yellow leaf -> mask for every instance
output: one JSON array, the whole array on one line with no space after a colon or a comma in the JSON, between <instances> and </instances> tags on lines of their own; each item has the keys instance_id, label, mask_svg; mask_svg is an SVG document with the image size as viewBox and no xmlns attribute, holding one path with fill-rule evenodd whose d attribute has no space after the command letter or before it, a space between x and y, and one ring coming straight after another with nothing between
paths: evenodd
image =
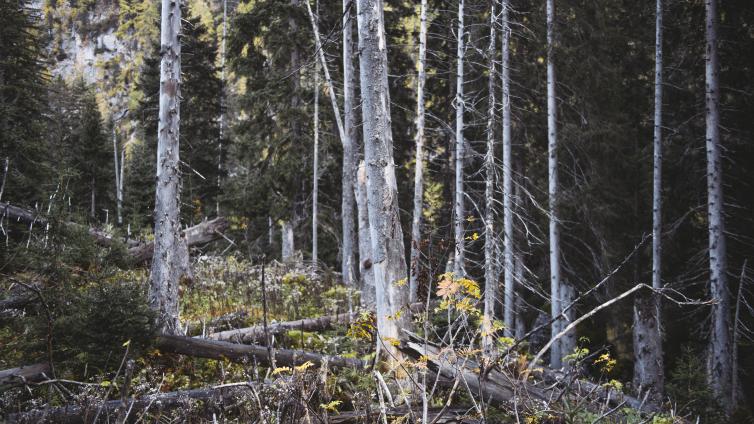
<instances>
[{"instance_id":1,"label":"yellow leaf","mask_svg":"<svg viewBox=\"0 0 754 424\"><path fill-rule=\"evenodd\" d=\"M306 370L315 365L310 361L306 361L306 362L300 365L295 367L295 370L299 372L305 371Z\"/></svg>"},{"instance_id":2,"label":"yellow leaf","mask_svg":"<svg viewBox=\"0 0 754 424\"><path fill-rule=\"evenodd\" d=\"M288 367L278 367L273 370L272 375L276 375L285 372L290 372L292 368Z\"/></svg>"},{"instance_id":3,"label":"yellow leaf","mask_svg":"<svg viewBox=\"0 0 754 424\"><path fill-rule=\"evenodd\" d=\"M338 412L338 411L337 407L343 402L339 400L335 400L326 404L320 404L320 408L330 411L334 412Z\"/></svg>"},{"instance_id":4,"label":"yellow leaf","mask_svg":"<svg viewBox=\"0 0 754 424\"><path fill-rule=\"evenodd\" d=\"M131 340L130 339L128 340L121 345L124 347L126 347L130 345Z\"/></svg>"}]
</instances>

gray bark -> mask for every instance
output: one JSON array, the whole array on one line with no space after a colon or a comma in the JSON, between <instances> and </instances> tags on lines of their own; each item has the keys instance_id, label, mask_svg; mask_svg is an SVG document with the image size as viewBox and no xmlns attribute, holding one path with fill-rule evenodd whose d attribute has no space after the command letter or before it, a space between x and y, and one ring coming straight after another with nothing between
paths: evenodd
<instances>
[{"instance_id":1,"label":"gray bark","mask_svg":"<svg viewBox=\"0 0 754 424\"><path fill-rule=\"evenodd\" d=\"M526 323L523 315L524 309L524 300L522 296L516 296L514 304L515 310L515 338L519 341L526 333ZM516 286L523 286L524 282L524 266L523 259L517 254L514 258L514 278Z\"/></svg>"},{"instance_id":2,"label":"gray bark","mask_svg":"<svg viewBox=\"0 0 754 424\"><path fill-rule=\"evenodd\" d=\"M281 224L281 257L283 261L287 261L294 256L294 237L293 224L289 221L282 221Z\"/></svg>"},{"instance_id":3,"label":"gray bark","mask_svg":"<svg viewBox=\"0 0 754 424\"><path fill-rule=\"evenodd\" d=\"M238 329L233 329L209 334L207 338L213 340L227 341L239 343L254 343L263 342L267 334L278 334L290 330L298 330L310 332L328 330L336 325L348 323L354 315L350 313L339 313L341 314L320 317L300 319L300 320L272 323L265 325L257 325L250 327Z\"/></svg>"},{"instance_id":4,"label":"gray bark","mask_svg":"<svg viewBox=\"0 0 754 424\"><path fill-rule=\"evenodd\" d=\"M660 400L664 390L664 373L661 324L662 320L661 307L661 297L653 293L651 302L653 311L647 311L647 299L637 295L634 307L634 365L633 380L635 386L650 391L650 395L653 400ZM663 33L663 0L656 0L656 6L654 108L653 155L653 217L652 232L653 236L652 249L652 287L658 290L662 287L661 265L662 261L662 99L663 89L663 51L662 47Z\"/></svg>"},{"instance_id":5,"label":"gray bark","mask_svg":"<svg viewBox=\"0 0 754 424\"><path fill-rule=\"evenodd\" d=\"M492 332L493 323L495 318L495 305L498 293L498 285L496 269L496 239L494 229L494 183L495 171L494 167L495 157L494 150L495 144L494 133L495 111L495 64L496 18L495 3L493 0L490 11L490 40L488 50L488 112L487 135L487 150L485 160L485 243L484 247L485 255L485 289L484 298L483 335L482 342L485 354L489 358L494 352L494 338Z\"/></svg>"},{"instance_id":6,"label":"gray bark","mask_svg":"<svg viewBox=\"0 0 754 424\"><path fill-rule=\"evenodd\" d=\"M220 217L220 204L219 195L221 186L223 142L225 130L226 84L226 47L227 25L227 0L223 0L222 34L221 43L221 62L220 66L221 72L221 83L220 104L221 105L219 121L219 132L217 164L217 168L218 172L216 184L217 190L216 205L216 215Z\"/></svg>"},{"instance_id":7,"label":"gray bark","mask_svg":"<svg viewBox=\"0 0 754 424\"><path fill-rule=\"evenodd\" d=\"M633 337L634 363L633 380L634 386L643 393L649 392L649 399L656 402L661 400L663 391L664 377L662 358L656 354L662 351L662 340L657 330L656 303L651 295L640 294L636 298L634 304L634 322Z\"/></svg>"},{"instance_id":8,"label":"gray bark","mask_svg":"<svg viewBox=\"0 0 754 424\"><path fill-rule=\"evenodd\" d=\"M320 84L319 80L320 66L319 61L315 61L314 82L314 108L313 127L314 134L313 145L313 180L312 203L312 248L311 252L312 258L312 263L316 266L318 262L318 223L319 165L319 96ZM317 20L313 20L315 34L319 35ZM318 7L319 3L317 0L317 12L318 14Z\"/></svg>"},{"instance_id":9,"label":"gray bark","mask_svg":"<svg viewBox=\"0 0 754 424\"><path fill-rule=\"evenodd\" d=\"M120 195L120 178L119 159L119 155L117 139L116 132L116 125L114 120L113 122L112 137L114 160L115 188L116 198L117 222L118 226L122 224L122 216L121 209L122 207Z\"/></svg>"},{"instance_id":10,"label":"gray bark","mask_svg":"<svg viewBox=\"0 0 754 424\"><path fill-rule=\"evenodd\" d=\"M188 250L184 239L181 235L180 214L180 188L181 182L179 150L181 50L180 44L181 22L180 1L170 0L162 0L161 25L161 64L157 164L157 172L155 212L155 246L150 278L149 303L158 314L159 323L165 333L174 333L179 331L178 289L182 280L189 278L188 259Z\"/></svg>"},{"instance_id":11,"label":"gray bark","mask_svg":"<svg viewBox=\"0 0 754 424\"><path fill-rule=\"evenodd\" d=\"M558 192L558 151L557 130L556 79L554 59L555 25L554 19L555 15L554 0L547 0L547 115L548 137L548 169L549 173L548 186L549 222L551 298L551 316L556 319L560 316L561 306L559 298L561 277L560 272L560 240L557 204ZM555 368L560 368L562 363L562 356L559 340L551 346L550 359L550 367ZM552 335L559 333L562 327L560 319L552 323Z\"/></svg>"},{"instance_id":12,"label":"gray bark","mask_svg":"<svg viewBox=\"0 0 754 424\"><path fill-rule=\"evenodd\" d=\"M359 255L359 269L361 280L361 303L362 307L372 310L376 307L374 272L372 265L372 250L368 211L367 182L366 166L363 161L359 165L357 173L357 183L354 188L356 192L355 194L358 211Z\"/></svg>"},{"instance_id":13,"label":"gray bark","mask_svg":"<svg viewBox=\"0 0 754 424\"><path fill-rule=\"evenodd\" d=\"M456 148L455 155L455 169L454 234L455 252L453 264L454 275L460 277L466 273L464 265L465 255L464 223L465 217L464 196L465 198L464 183L465 142L463 134L464 124L464 57L465 53L464 36L464 0L458 0L457 54L456 95L455 101L456 113L455 144Z\"/></svg>"},{"instance_id":14,"label":"gray bark","mask_svg":"<svg viewBox=\"0 0 754 424\"><path fill-rule=\"evenodd\" d=\"M573 353L576 347L576 333L574 329L563 336L560 340L560 345L561 355L565 356ZM567 282L562 282L560 286L560 297L561 305L569 305L576 299L574 288ZM575 311L573 307L562 313L565 317L561 323L560 330L565 329L564 328L575 320Z\"/></svg>"},{"instance_id":15,"label":"gray bark","mask_svg":"<svg viewBox=\"0 0 754 424\"><path fill-rule=\"evenodd\" d=\"M367 180L368 211L374 273L378 330L381 337L400 338L399 328L411 328L411 315L402 309L409 304L409 293L407 281L407 269L402 231L398 210L398 197L393 150L387 70L387 43L385 31L382 0L358 0L358 16L361 88L364 145ZM400 360L401 354L388 342L386 348Z\"/></svg>"},{"instance_id":16,"label":"gray bark","mask_svg":"<svg viewBox=\"0 0 754 424\"><path fill-rule=\"evenodd\" d=\"M409 283L410 299L412 303L417 300L418 285L417 281L420 268L420 250L422 219L425 157L424 148L425 114L424 90L426 81L426 49L427 27L427 0L421 0L420 13L419 54L417 65L418 69L417 92L416 142L412 226L412 231L410 251L410 272Z\"/></svg>"},{"instance_id":17,"label":"gray bark","mask_svg":"<svg viewBox=\"0 0 754 424\"><path fill-rule=\"evenodd\" d=\"M343 122L344 132L342 140L343 154L342 177L342 198L341 202L343 247L342 258L342 273L344 284L351 287L355 286L356 264L356 234L357 230L354 219L355 195L354 189L356 177L356 154L355 141L356 137L355 110L355 75L353 63L353 42L352 31L353 23L352 0L343 0L343 91L344 103Z\"/></svg>"},{"instance_id":18,"label":"gray bark","mask_svg":"<svg viewBox=\"0 0 754 424\"><path fill-rule=\"evenodd\" d=\"M705 98L706 108L706 131L708 210L710 278L710 294L716 302L712 307L712 324L709 348L708 369L708 383L726 411L730 412L733 408L732 399L732 383L730 329L730 296L728 291L726 245L724 225L722 167L719 127L719 69L717 47L717 23L718 17L717 0L705 0L706 12L706 94Z\"/></svg>"},{"instance_id":19,"label":"gray bark","mask_svg":"<svg viewBox=\"0 0 754 424\"><path fill-rule=\"evenodd\" d=\"M509 22L509 7L508 0L502 0L502 17L503 21L502 32L502 61L503 113L502 117L503 125L503 188L504 264L504 320L506 337L513 337L514 323L515 319L514 300L515 293L514 284L514 276L513 209L512 155L511 122L509 50L510 27Z\"/></svg>"}]
</instances>

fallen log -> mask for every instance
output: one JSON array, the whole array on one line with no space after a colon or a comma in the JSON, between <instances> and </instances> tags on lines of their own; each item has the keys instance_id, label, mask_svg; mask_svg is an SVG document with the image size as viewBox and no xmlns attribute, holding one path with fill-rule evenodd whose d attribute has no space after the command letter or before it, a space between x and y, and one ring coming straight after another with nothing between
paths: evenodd
<instances>
[{"instance_id":1,"label":"fallen log","mask_svg":"<svg viewBox=\"0 0 754 424\"><path fill-rule=\"evenodd\" d=\"M199 357L211 359L226 359L236 362L251 362L255 361L261 366L270 366L270 355L271 351L277 366L297 366L309 362L320 367L326 360L329 367L334 368L348 368L361 369L365 367L364 361L356 358L348 358L337 356L329 356L305 351L286 349L268 349L267 347L234 343L181 336L161 335L156 338L155 346L161 351L195 357Z\"/></svg>"},{"instance_id":2,"label":"fallen log","mask_svg":"<svg viewBox=\"0 0 754 424\"><path fill-rule=\"evenodd\" d=\"M203 222L187 229L183 232L189 247L205 244L221 237L223 232L228 226L227 220L223 217L218 217L212 220ZM44 226L48 221L45 217L35 211L23 208L4 202L0 202L0 217L4 216L19 222L29 223L38 223ZM130 262L136 265L143 263L151 259L154 249L154 242L143 243L131 239L123 241L127 248ZM99 229L72 222L63 222L64 226L75 229L85 229L98 245L109 247L116 243L116 239Z\"/></svg>"},{"instance_id":3,"label":"fallen log","mask_svg":"<svg viewBox=\"0 0 754 424\"><path fill-rule=\"evenodd\" d=\"M93 422L98 413L102 422L111 422L115 416L120 415L124 418L128 418L130 422L135 420L137 415L149 409L163 412L179 408L190 407L190 401L213 401L221 411L224 403L232 407L236 399L243 394L244 385L231 385L154 394L136 398L126 399L125 403L121 400L102 401L95 399L87 403L74 404L58 407L47 408L9 414L4 418L7 424L34 423L84 424Z\"/></svg>"},{"instance_id":4,"label":"fallen log","mask_svg":"<svg viewBox=\"0 0 754 424\"><path fill-rule=\"evenodd\" d=\"M226 218L222 217L218 217L212 220L203 222L187 229L183 233L189 247L205 244L222 237L222 233L227 229L228 225ZM154 242L149 242L128 249L128 255L133 264L138 264L143 263L151 259L154 252Z\"/></svg>"},{"instance_id":5,"label":"fallen log","mask_svg":"<svg viewBox=\"0 0 754 424\"><path fill-rule=\"evenodd\" d=\"M19 386L29 383L35 383L46 380L48 378L46 375L50 370L48 363L40 363L4 370L0 370L0 392L12 387Z\"/></svg>"},{"instance_id":6,"label":"fallen log","mask_svg":"<svg viewBox=\"0 0 754 424\"><path fill-rule=\"evenodd\" d=\"M345 324L356 315L345 312L340 314L282 322L271 323L267 325L267 334L278 334L289 330L318 331L328 330L337 324ZM265 329L263 325L256 325L251 327L223 331L209 334L206 339L222 341L228 341L238 343L255 343L265 338Z\"/></svg>"},{"instance_id":7,"label":"fallen log","mask_svg":"<svg viewBox=\"0 0 754 424\"><path fill-rule=\"evenodd\" d=\"M569 377L566 373L543 368L535 370L532 375L541 377L537 380L523 379L501 371L496 367L486 373L486 380L480 377L481 364L473 360L459 357L451 350L446 351L430 344L426 346L414 336L410 334L410 340L399 347L404 353L416 358L424 355L432 369L440 375L449 378L460 378L474 394L480 393L494 405L509 408L515 403L518 409L534 411L563 396L571 396L583 400L586 408L597 410L604 405L616 409L625 406L646 414L653 414L661 411L655 406L636 398L586 380Z\"/></svg>"},{"instance_id":8,"label":"fallen log","mask_svg":"<svg viewBox=\"0 0 754 424\"><path fill-rule=\"evenodd\" d=\"M475 424L483 422L479 419L467 415L468 409L458 409L458 408L442 410L442 408L433 408L428 411L428 422L439 424ZM331 424L341 424L371 422L379 422L380 413L378 407L374 407L374 411L344 411L329 414L328 421ZM390 422L398 422L400 418L409 415L409 410L404 407L393 408L387 409L386 414ZM422 414L420 410L414 410L412 414L420 419Z\"/></svg>"}]
</instances>

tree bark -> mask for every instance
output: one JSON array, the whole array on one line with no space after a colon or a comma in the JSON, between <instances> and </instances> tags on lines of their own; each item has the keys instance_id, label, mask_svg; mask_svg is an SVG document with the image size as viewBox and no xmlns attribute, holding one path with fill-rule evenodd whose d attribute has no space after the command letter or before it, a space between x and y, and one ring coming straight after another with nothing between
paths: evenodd
<instances>
[{"instance_id":1,"label":"tree bark","mask_svg":"<svg viewBox=\"0 0 754 424\"><path fill-rule=\"evenodd\" d=\"M503 239L504 255L504 320L506 337L514 337L515 308L514 304L515 298L514 264L513 201L512 155L511 116L510 79L510 64L509 41L510 37L509 10L508 0L502 0L502 80L503 96L502 100L503 142L503 219L504 235Z\"/></svg>"},{"instance_id":2,"label":"tree bark","mask_svg":"<svg viewBox=\"0 0 754 424\"><path fill-rule=\"evenodd\" d=\"M372 264L372 250L368 211L367 182L366 166L363 161L359 165L357 173L357 183L354 188L358 211L359 253L359 269L361 280L361 306L370 310L374 310L376 306L376 296L374 276L374 270Z\"/></svg>"},{"instance_id":3,"label":"tree bark","mask_svg":"<svg viewBox=\"0 0 754 424\"><path fill-rule=\"evenodd\" d=\"M189 278L188 259L188 251L185 240L181 235L180 226L180 165L179 150L181 48L180 44L181 22L181 2L173 0L162 0L161 23L161 62L157 164L157 178L155 212L155 245L150 278L149 303L158 314L159 325L165 333L174 333L178 331L178 290L181 280Z\"/></svg>"},{"instance_id":4,"label":"tree bark","mask_svg":"<svg viewBox=\"0 0 754 424\"><path fill-rule=\"evenodd\" d=\"M353 39L352 35L353 21L353 0L343 0L343 62L344 132L342 140L343 154L342 177L342 197L341 201L343 250L341 267L344 284L350 287L355 285L356 268L356 236L357 230L354 219L355 195L354 191L356 176L356 151L355 144L356 134L355 111L355 75L353 63Z\"/></svg>"},{"instance_id":5,"label":"tree bark","mask_svg":"<svg viewBox=\"0 0 754 424\"><path fill-rule=\"evenodd\" d=\"M458 278L465 275L465 240L464 233L465 211L464 171L465 149L465 142L463 133L464 125L464 57L465 53L464 36L464 0L458 0L457 52L456 95L455 99L456 117L455 140L455 169L454 234L455 252L453 264L453 272Z\"/></svg>"},{"instance_id":6,"label":"tree bark","mask_svg":"<svg viewBox=\"0 0 754 424\"><path fill-rule=\"evenodd\" d=\"M387 49L382 0L358 0L358 17L362 108L364 148L368 179L367 184L368 211L372 251L372 265L374 272L378 331L382 338L400 338L399 328L411 328L410 314L401 311L409 302L408 278L402 230L398 210L398 197L393 150L387 68ZM386 348L400 360L401 356L391 343L386 343Z\"/></svg>"},{"instance_id":7,"label":"tree bark","mask_svg":"<svg viewBox=\"0 0 754 424\"><path fill-rule=\"evenodd\" d=\"M160 351L195 357L199 357L211 359L227 359L234 362L255 362L262 366L270 366L268 347L234 343L181 336L163 335L156 338L155 345ZM330 368L351 368L360 369L364 367L364 362L358 359L323 355L299 350L281 349L274 349L272 352L276 366L297 366L309 361L316 366L320 366L326 360Z\"/></svg>"},{"instance_id":8,"label":"tree bark","mask_svg":"<svg viewBox=\"0 0 754 424\"><path fill-rule=\"evenodd\" d=\"M39 363L0 371L0 392L1 392L11 387L43 381L47 379L46 374L50 373L50 368L48 363Z\"/></svg>"},{"instance_id":9,"label":"tree bark","mask_svg":"<svg viewBox=\"0 0 754 424\"><path fill-rule=\"evenodd\" d=\"M312 331L321 331L330 329L335 325L348 323L353 316L351 313L339 313L341 314L282 322L268 324L266 328L262 325L258 325L250 327L230 330L209 334L206 338L211 340L228 341L238 343L251 343L263 341L265 337L265 330L269 334L278 334L289 330Z\"/></svg>"},{"instance_id":10,"label":"tree bark","mask_svg":"<svg viewBox=\"0 0 754 424\"><path fill-rule=\"evenodd\" d=\"M494 133L495 111L495 73L496 33L495 28L497 19L494 0L490 7L490 38L488 50L488 111L487 134L487 149L485 160L485 241L484 249L485 255L485 285L482 345L486 356L490 359L494 351L494 343L493 324L495 317L495 305L498 295L498 285L496 267L496 238L494 230L494 217L495 141Z\"/></svg>"},{"instance_id":11,"label":"tree bark","mask_svg":"<svg viewBox=\"0 0 754 424\"><path fill-rule=\"evenodd\" d=\"M206 221L198 224L185 230L181 233L187 247L191 247L208 243L222 237L222 233L228 228L228 221L223 217L219 217L210 221ZM128 254L133 264L137 264L142 263L152 258L154 251L154 243L151 242L128 248Z\"/></svg>"},{"instance_id":12,"label":"tree bark","mask_svg":"<svg viewBox=\"0 0 754 424\"><path fill-rule=\"evenodd\" d=\"M293 257L294 251L294 237L293 224L289 221L283 221L281 224L281 236L282 240L281 247L281 257L283 261L288 261Z\"/></svg>"},{"instance_id":13,"label":"tree bark","mask_svg":"<svg viewBox=\"0 0 754 424\"><path fill-rule=\"evenodd\" d=\"M319 61L315 61L314 80L314 106L313 129L314 133L313 146L313 179L312 202L312 248L311 253L314 266L318 265L318 216L319 176L319 97L320 83L319 81L320 67ZM318 40L319 35L319 31L317 22L319 10L318 9L319 1L316 2L317 16L312 18L313 29ZM307 8L310 8L308 0L306 0ZM320 47L318 42L316 48Z\"/></svg>"},{"instance_id":14,"label":"tree bark","mask_svg":"<svg viewBox=\"0 0 754 424\"><path fill-rule=\"evenodd\" d=\"M717 47L717 23L718 17L717 0L705 0L706 10L706 94L705 98L706 108L706 136L709 240L710 292L713 299L717 301L712 307L712 324L708 363L708 384L727 412L731 412L733 408L732 399L732 383L730 329L730 296L728 291L726 246L724 218L723 177L719 128L719 69Z\"/></svg>"},{"instance_id":15,"label":"tree bark","mask_svg":"<svg viewBox=\"0 0 754 424\"><path fill-rule=\"evenodd\" d=\"M559 320L561 305L559 298L561 277L560 272L560 247L559 220L557 204L558 198L558 150L557 127L556 80L554 57L555 29L555 11L554 0L547 0L547 115L548 137L548 186L549 220L551 299L551 316L557 319L552 325L552 335L560 332L563 323ZM562 364L562 354L559 341L552 345L550 356L550 367L555 368L560 368Z\"/></svg>"},{"instance_id":16,"label":"tree bark","mask_svg":"<svg viewBox=\"0 0 754 424\"><path fill-rule=\"evenodd\" d=\"M425 121L425 107L424 92L426 80L426 49L427 27L427 0L421 0L420 12L419 57L417 63L418 70L417 87L416 147L415 158L414 189L411 244L410 249L410 271L409 284L410 302L416 302L418 293L418 276L420 269L420 250L423 204L424 171L425 163L424 143Z\"/></svg>"},{"instance_id":17,"label":"tree bark","mask_svg":"<svg viewBox=\"0 0 754 424\"><path fill-rule=\"evenodd\" d=\"M662 321L661 296L654 293L651 300L651 310L647 310L647 299L641 296L636 297L634 308L634 364L633 381L635 386L650 391L651 398L656 401L661 399L664 391L664 372L661 325ZM662 288L662 159L662 121L663 69L663 0L656 0L654 111L653 152L653 184L652 245L652 286L656 289Z\"/></svg>"}]
</instances>

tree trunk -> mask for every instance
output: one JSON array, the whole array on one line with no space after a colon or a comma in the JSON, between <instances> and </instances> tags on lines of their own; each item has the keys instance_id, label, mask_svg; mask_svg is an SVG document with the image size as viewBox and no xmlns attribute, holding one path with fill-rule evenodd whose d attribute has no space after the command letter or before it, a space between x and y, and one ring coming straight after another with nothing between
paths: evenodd
<instances>
[{"instance_id":1,"label":"tree trunk","mask_svg":"<svg viewBox=\"0 0 754 424\"><path fill-rule=\"evenodd\" d=\"M120 225L122 224L121 206L120 199L120 183L119 160L119 155L117 139L116 132L116 124L114 120L112 122L113 127L112 130L112 137L114 160L115 189L116 199L116 206L117 224Z\"/></svg>"},{"instance_id":2,"label":"tree trunk","mask_svg":"<svg viewBox=\"0 0 754 424\"><path fill-rule=\"evenodd\" d=\"M239 329L235 329L209 334L207 338L213 340L227 341L239 343L257 343L264 340L265 336L265 330L269 334L278 334L289 330L312 331L320 331L327 330L338 324L345 324L352 318L353 314L349 313L339 313L341 314L320 317L300 319L300 320L272 323L266 326L260 325Z\"/></svg>"},{"instance_id":3,"label":"tree trunk","mask_svg":"<svg viewBox=\"0 0 754 424\"><path fill-rule=\"evenodd\" d=\"M378 330L381 338L399 339L399 328L411 328L411 315L402 310L409 304L409 293L407 281L407 270L402 230L398 210L398 197L393 150L387 68L387 49L382 0L358 0L358 17L362 108L365 160L367 171L367 188L368 210L374 273ZM386 349L395 355L395 359L400 360L401 356L392 343L385 343Z\"/></svg>"},{"instance_id":4,"label":"tree trunk","mask_svg":"<svg viewBox=\"0 0 754 424\"><path fill-rule=\"evenodd\" d=\"M511 116L509 46L510 31L509 18L509 7L508 0L502 0L503 35L502 40L502 61L503 113L502 117L503 125L503 185L504 267L504 290L505 294L504 319L506 337L514 337L514 331L515 311L514 307L515 287L514 274L513 205L512 154L511 125Z\"/></svg>"},{"instance_id":5,"label":"tree trunk","mask_svg":"<svg viewBox=\"0 0 754 424\"><path fill-rule=\"evenodd\" d=\"M343 154L342 175L342 198L341 202L343 250L342 255L342 275L344 284L350 287L355 286L356 264L355 250L357 229L354 220L355 194L354 190L356 177L356 157L355 140L356 136L355 111L355 75L353 63L353 39L352 35L353 19L353 0L343 0L343 62L344 132L342 140Z\"/></svg>"},{"instance_id":6,"label":"tree trunk","mask_svg":"<svg viewBox=\"0 0 754 424\"><path fill-rule=\"evenodd\" d=\"M576 346L576 333L574 329L563 336L560 340L560 345L561 355L564 356L574 353ZM560 286L560 292L561 310L572 303L576 298L574 288L567 282L563 282ZM560 327L561 330L574 321L576 311L573 307L564 312L565 317Z\"/></svg>"},{"instance_id":7,"label":"tree trunk","mask_svg":"<svg viewBox=\"0 0 754 424\"><path fill-rule=\"evenodd\" d=\"M484 248L485 256L485 283L483 329L482 343L486 357L491 358L494 351L494 343L493 324L495 317L495 305L498 295L498 282L496 276L496 239L494 229L494 204L495 148L494 130L495 114L495 66L496 18L495 4L493 0L490 7L490 40L488 50L488 98L487 149L485 159L485 242Z\"/></svg>"},{"instance_id":8,"label":"tree trunk","mask_svg":"<svg viewBox=\"0 0 754 424\"><path fill-rule=\"evenodd\" d=\"M216 183L216 215L220 216L220 199L223 151L223 144L225 132L225 119L226 97L226 48L227 26L227 0L223 0L222 34L221 43L220 63L221 77L220 110L219 125L219 131L217 165L217 171L218 171Z\"/></svg>"},{"instance_id":9,"label":"tree trunk","mask_svg":"<svg viewBox=\"0 0 754 424\"><path fill-rule=\"evenodd\" d=\"M634 365L633 380L636 387L651 391L650 395L654 401L661 400L664 390L664 373L661 324L662 320L661 297L655 293L652 297L652 310L647 310L647 299L637 295L634 307ZM663 0L656 0L655 72L653 154L653 214L652 233L653 237L652 248L652 287L658 290L662 287L661 267L662 259L662 130L663 52L662 46L663 34Z\"/></svg>"},{"instance_id":10,"label":"tree trunk","mask_svg":"<svg viewBox=\"0 0 754 424\"><path fill-rule=\"evenodd\" d=\"M358 211L359 253L359 269L361 280L361 306L370 310L374 310L376 306L374 272L372 264L372 252L368 210L367 181L366 166L363 161L359 165L357 173L357 183L354 188Z\"/></svg>"},{"instance_id":11,"label":"tree trunk","mask_svg":"<svg viewBox=\"0 0 754 424\"><path fill-rule=\"evenodd\" d=\"M45 375L50 373L50 368L48 363L40 363L31 365L10 369L0 371L0 392L12 387L46 380L48 377Z\"/></svg>"},{"instance_id":12,"label":"tree trunk","mask_svg":"<svg viewBox=\"0 0 754 424\"><path fill-rule=\"evenodd\" d=\"M256 346L180 336L163 335L157 337L155 345L160 351L196 357L222 360L226 359L235 362L242 362L246 363L255 361L262 366L270 366L270 350L264 346ZM351 368L360 369L364 367L364 362L358 359L323 355L299 350L283 349L273 349L272 353L276 366L297 366L309 361L316 366L321 366L326 360L330 368Z\"/></svg>"},{"instance_id":13,"label":"tree trunk","mask_svg":"<svg viewBox=\"0 0 754 424\"><path fill-rule=\"evenodd\" d=\"M723 168L721 156L719 125L719 71L717 47L717 0L705 0L706 10L706 126L709 245L710 277L710 293L713 299L717 301L712 307L712 324L708 364L708 382L713 392L725 410L730 412L734 406L731 401L732 397L732 383L730 329L730 297L728 292L726 247L723 206Z\"/></svg>"},{"instance_id":14,"label":"tree trunk","mask_svg":"<svg viewBox=\"0 0 754 424\"><path fill-rule=\"evenodd\" d=\"M313 129L314 133L313 148L313 179L312 202L312 248L311 252L312 258L312 263L317 267L318 259L318 246L317 242L318 236L318 201L319 189L318 185L319 181L319 95L320 85L319 80L320 66L319 61L315 61L314 80L314 106ZM318 37L319 32L317 21L315 20L313 24L315 33ZM316 18L318 20L318 7L319 3L317 0L316 4L317 14ZM309 6L307 0L307 8Z\"/></svg>"},{"instance_id":15,"label":"tree trunk","mask_svg":"<svg viewBox=\"0 0 754 424\"><path fill-rule=\"evenodd\" d=\"M414 187L412 223L412 232L410 250L410 266L409 289L411 302L417 301L418 292L418 276L420 269L420 250L423 203L423 193L425 158L424 147L425 113L424 91L426 80L426 49L427 27L427 0L421 0L420 17L419 47L417 93L416 141Z\"/></svg>"},{"instance_id":16,"label":"tree trunk","mask_svg":"<svg viewBox=\"0 0 754 424\"><path fill-rule=\"evenodd\" d=\"M548 187L550 256L551 302L551 316L556 319L560 316L561 306L559 298L560 288L560 240L557 203L558 193L558 151L557 130L556 79L554 59L555 27L555 17L554 0L547 0L547 115L548 137L548 168L549 172ZM550 364L552 368L560 368L562 363L562 355L559 341L552 345ZM552 335L559 333L562 327L561 320L555 320L552 325Z\"/></svg>"},{"instance_id":17,"label":"tree trunk","mask_svg":"<svg viewBox=\"0 0 754 424\"><path fill-rule=\"evenodd\" d=\"M282 240L281 247L281 257L283 261L287 261L291 259L294 254L294 237L293 224L289 221L282 221L281 226L281 236Z\"/></svg>"},{"instance_id":18,"label":"tree trunk","mask_svg":"<svg viewBox=\"0 0 754 424\"><path fill-rule=\"evenodd\" d=\"M181 49L180 44L181 20L180 2L172 0L162 0L161 31L161 63L157 167L157 178L155 212L155 247L150 279L149 302L151 306L158 314L159 325L165 333L174 333L178 331L178 291L181 280L189 278L188 259L188 250L180 229L180 171L179 144Z\"/></svg>"},{"instance_id":19,"label":"tree trunk","mask_svg":"<svg viewBox=\"0 0 754 424\"><path fill-rule=\"evenodd\" d=\"M456 114L455 143L456 150L455 155L455 171L454 234L455 252L453 264L454 274L458 277L465 275L465 244L464 233L465 211L464 171L465 149L465 143L463 134L464 124L464 57L465 53L464 38L464 0L458 0L457 54L456 96L455 100Z\"/></svg>"},{"instance_id":20,"label":"tree trunk","mask_svg":"<svg viewBox=\"0 0 754 424\"><path fill-rule=\"evenodd\" d=\"M208 243L222 237L222 233L227 229L228 223L226 219L221 216L210 221L203 222L187 229L181 233L181 238L185 240L185 244L187 248ZM154 253L154 243L151 242L128 248L128 254L129 258L133 264L140 264L152 258Z\"/></svg>"}]
</instances>

